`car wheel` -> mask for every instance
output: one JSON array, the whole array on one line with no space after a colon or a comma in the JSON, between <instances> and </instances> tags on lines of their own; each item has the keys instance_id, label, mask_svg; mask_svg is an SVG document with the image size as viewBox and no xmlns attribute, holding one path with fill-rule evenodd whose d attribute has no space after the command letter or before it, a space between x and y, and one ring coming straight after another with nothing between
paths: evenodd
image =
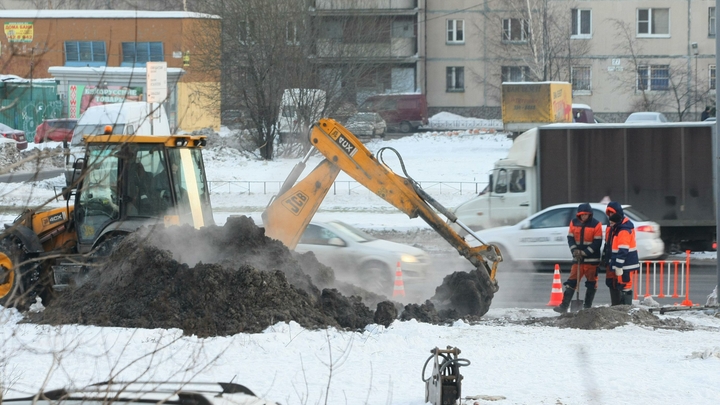
<instances>
[{"instance_id":1,"label":"car wheel","mask_svg":"<svg viewBox=\"0 0 720 405\"><path fill-rule=\"evenodd\" d=\"M403 121L400 125L399 128L400 132L404 133L408 133L412 131L413 129L412 125L408 122L407 121Z\"/></svg>"},{"instance_id":2,"label":"car wheel","mask_svg":"<svg viewBox=\"0 0 720 405\"><path fill-rule=\"evenodd\" d=\"M373 260L363 265L361 273L364 281L361 286L369 291L384 295L391 296L394 285L394 278L392 275L391 271L385 263Z\"/></svg>"}]
</instances>

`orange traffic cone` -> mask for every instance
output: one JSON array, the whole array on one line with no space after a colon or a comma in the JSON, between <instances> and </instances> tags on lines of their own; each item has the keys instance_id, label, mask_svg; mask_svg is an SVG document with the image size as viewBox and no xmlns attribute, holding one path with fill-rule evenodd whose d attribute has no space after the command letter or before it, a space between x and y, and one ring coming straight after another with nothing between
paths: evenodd
<instances>
[{"instance_id":1,"label":"orange traffic cone","mask_svg":"<svg viewBox=\"0 0 720 405\"><path fill-rule=\"evenodd\" d=\"M559 266L557 263L554 270L553 281L550 300L547 304L547 306L557 306L562 303L563 295L561 279Z\"/></svg>"},{"instance_id":2,"label":"orange traffic cone","mask_svg":"<svg viewBox=\"0 0 720 405\"><path fill-rule=\"evenodd\" d=\"M397 266L394 285L393 296L394 297L398 296L402 296L405 297L404 282L403 284L402 275L402 271L400 262L397 262Z\"/></svg>"}]
</instances>

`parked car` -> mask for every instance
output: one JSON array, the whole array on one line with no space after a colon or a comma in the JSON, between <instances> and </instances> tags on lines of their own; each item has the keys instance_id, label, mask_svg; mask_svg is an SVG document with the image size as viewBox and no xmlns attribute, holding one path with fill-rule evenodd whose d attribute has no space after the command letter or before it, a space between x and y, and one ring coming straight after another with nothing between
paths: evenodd
<instances>
[{"instance_id":1,"label":"parked car","mask_svg":"<svg viewBox=\"0 0 720 405\"><path fill-rule=\"evenodd\" d=\"M573 122L582 123L597 123L598 121L594 118L594 114L592 108L588 105L584 104L572 103Z\"/></svg>"},{"instance_id":2,"label":"parked car","mask_svg":"<svg viewBox=\"0 0 720 405\"><path fill-rule=\"evenodd\" d=\"M655 123L668 122L667 118L663 113L659 112L636 112L629 115L625 122L626 123Z\"/></svg>"},{"instance_id":3,"label":"parked car","mask_svg":"<svg viewBox=\"0 0 720 405\"><path fill-rule=\"evenodd\" d=\"M73 134L73 132L78 120L74 118L63 118L59 119L47 119L37 126L34 141L35 143L39 143L47 141L63 142L64 141L71 142Z\"/></svg>"},{"instance_id":4,"label":"parked car","mask_svg":"<svg viewBox=\"0 0 720 405\"><path fill-rule=\"evenodd\" d=\"M387 127L386 123L382 117L378 113L368 112L359 112L349 118L345 124L345 127L351 131L354 135L371 137L375 136L384 137Z\"/></svg>"},{"instance_id":5,"label":"parked car","mask_svg":"<svg viewBox=\"0 0 720 405\"><path fill-rule=\"evenodd\" d=\"M358 110L365 112L378 112L387 124L389 128L405 133L417 130L420 126L428 124L428 119L427 100L425 94L413 93L408 94L390 94L374 95L369 97L359 106Z\"/></svg>"},{"instance_id":6,"label":"parked car","mask_svg":"<svg viewBox=\"0 0 720 405\"><path fill-rule=\"evenodd\" d=\"M549 207L534 214L514 225L487 229L475 232L483 242L498 245L503 255L505 262L532 262L538 264L570 264L573 260L567 241L568 228L571 220L576 214L579 203L567 203ZM664 256L664 243L660 236L660 227L657 223L650 221L642 214L628 206L623 206L624 213L635 225L637 247L640 260L650 260ZM604 233L609 221L605 213L606 204L598 203L591 203L594 218L602 223ZM473 237L466 237L470 242Z\"/></svg>"},{"instance_id":7,"label":"parked car","mask_svg":"<svg viewBox=\"0 0 720 405\"><path fill-rule=\"evenodd\" d=\"M337 278L375 292L390 296L392 292L398 263L401 264L403 283L423 282L430 269L431 263L430 256L421 249L406 245L376 238L341 221L318 222L312 221L302 235L295 251L301 253L312 251L320 263L324 264L333 269Z\"/></svg>"},{"instance_id":8,"label":"parked car","mask_svg":"<svg viewBox=\"0 0 720 405\"><path fill-rule=\"evenodd\" d=\"M0 123L0 133L3 137L14 140L16 143L17 149L22 150L27 149L28 143L24 131L11 128L10 126Z\"/></svg>"}]
</instances>

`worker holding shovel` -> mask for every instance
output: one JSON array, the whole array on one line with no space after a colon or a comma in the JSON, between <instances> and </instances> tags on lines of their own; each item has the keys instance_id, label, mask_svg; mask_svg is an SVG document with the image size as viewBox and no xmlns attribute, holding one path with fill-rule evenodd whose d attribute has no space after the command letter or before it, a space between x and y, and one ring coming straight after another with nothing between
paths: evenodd
<instances>
[{"instance_id":1,"label":"worker holding shovel","mask_svg":"<svg viewBox=\"0 0 720 405\"><path fill-rule=\"evenodd\" d=\"M574 292L578 291L578 304L582 302L579 298L579 282L585 277L586 292L584 303L584 308L591 308L597 288L597 267L600 261L602 241L602 224L593 217L591 206L587 202L578 206L576 217L571 220L567 237L569 246L575 262L572 267L570 276L564 284L565 288L561 304L553 309L557 312L564 313L568 311Z\"/></svg>"}]
</instances>

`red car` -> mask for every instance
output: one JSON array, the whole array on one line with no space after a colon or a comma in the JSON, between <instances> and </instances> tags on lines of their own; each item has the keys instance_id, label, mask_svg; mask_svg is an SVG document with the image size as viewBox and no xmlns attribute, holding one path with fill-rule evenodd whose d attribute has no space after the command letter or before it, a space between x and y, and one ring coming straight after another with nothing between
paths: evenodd
<instances>
[{"instance_id":1,"label":"red car","mask_svg":"<svg viewBox=\"0 0 720 405\"><path fill-rule=\"evenodd\" d=\"M3 137L11 139L17 142L16 143L17 149L22 150L27 149L28 145L27 139L25 137L25 132L21 130L14 129L4 124L0 123L0 133Z\"/></svg>"},{"instance_id":2,"label":"red car","mask_svg":"<svg viewBox=\"0 0 720 405\"><path fill-rule=\"evenodd\" d=\"M59 119L49 119L45 120L37 127L34 142L39 143L47 141L54 141L61 142L65 140L69 143L72 139L73 131L77 123L78 119L68 118L63 118Z\"/></svg>"}]
</instances>

